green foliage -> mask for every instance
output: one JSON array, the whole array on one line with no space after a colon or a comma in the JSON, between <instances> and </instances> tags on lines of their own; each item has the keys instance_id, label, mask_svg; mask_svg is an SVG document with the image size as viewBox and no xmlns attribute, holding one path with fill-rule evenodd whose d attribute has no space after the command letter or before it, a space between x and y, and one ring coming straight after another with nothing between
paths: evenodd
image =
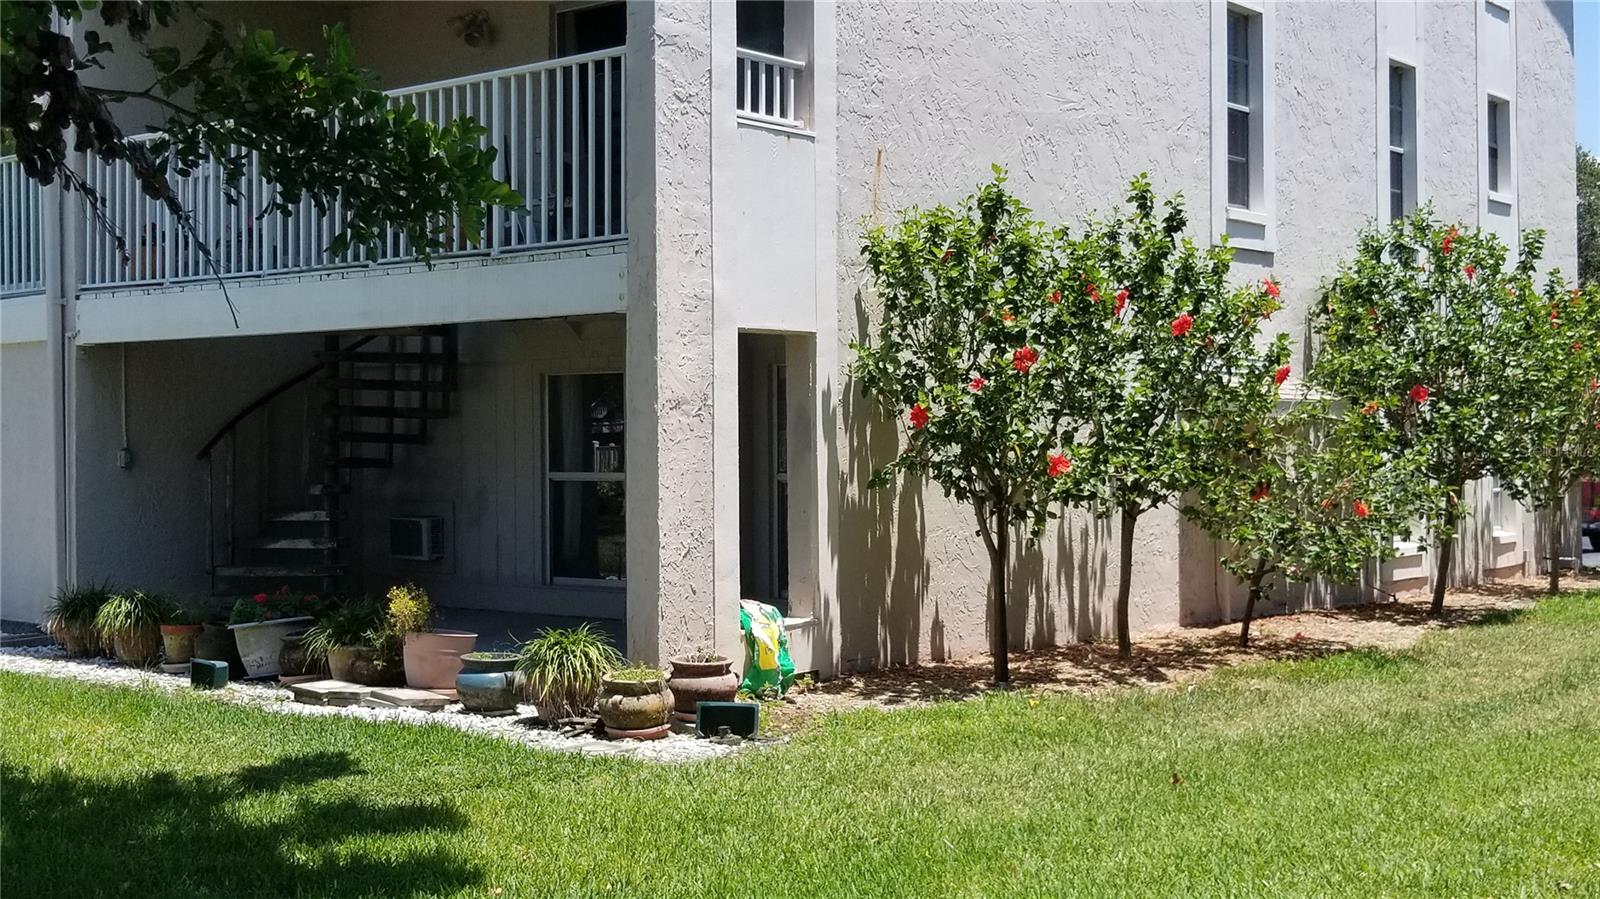
<instances>
[{"instance_id":1,"label":"green foliage","mask_svg":"<svg viewBox=\"0 0 1600 899\"><path fill-rule=\"evenodd\" d=\"M390 629L401 635L426 632L431 628L435 613L427 591L413 584L392 586L387 593L387 615Z\"/></svg>"},{"instance_id":2,"label":"green foliage","mask_svg":"<svg viewBox=\"0 0 1600 899\"><path fill-rule=\"evenodd\" d=\"M70 169L72 150L92 149L103 160L125 160L132 168L145 195L163 204L200 241L167 173L169 160L181 175L211 156L222 162L233 203L243 200L235 188L253 152L258 171L277 188L260 214L272 209L291 215L303 197L310 196L319 213L336 215L338 230L326 250L337 255L355 244L375 247L389 225L403 233L419 258L428 260L454 240L457 223L467 240L480 238L488 205L521 206L522 198L492 175L495 148L478 146L485 130L465 117L440 127L419 119L411 105L390 109L372 74L355 66L352 47L341 25L324 28L324 52L314 55L280 47L270 30L229 30L195 6L185 6L182 14L198 18L205 36L198 50L186 56L175 47L151 44L153 34L180 21L179 5L171 2L13 2L0 21L0 122L28 175L44 185L57 179L83 193L97 213L104 201ZM79 76L103 66L102 59L118 52L140 52L157 76L146 90L113 89L86 83ZM108 104L141 99L159 105L166 117L153 144L126 139L114 120ZM52 12L77 25L88 47L83 57L51 21ZM98 28L83 28L91 8L134 49L115 47ZM101 215L101 222L126 252L126 236Z\"/></svg>"},{"instance_id":3,"label":"green foliage","mask_svg":"<svg viewBox=\"0 0 1600 899\"><path fill-rule=\"evenodd\" d=\"M177 602L170 595L139 590L116 592L99 609L94 622L95 631L103 638L110 639L119 635L127 635L146 630L155 631L171 612Z\"/></svg>"},{"instance_id":4,"label":"green foliage","mask_svg":"<svg viewBox=\"0 0 1600 899\"><path fill-rule=\"evenodd\" d=\"M307 631L302 644L310 658L317 660L326 659L330 650L338 647L353 646L370 647L377 650L380 658L390 658L394 653L385 651L393 641L384 604L372 597L356 597L335 601Z\"/></svg>"},{"instance_id":5,"label":"green foliage","mask_svg":"<svg viewBox=\"0 0 1600 899\"><path fill-rule=\"evenodd\" d=\"M1536 294L1532 274L1542 250L1542 233L1524 232L1521 256L1509 263L1505 246L1492 233L1439 224L1425 208L1390 225L1362 231L1355 256L1342 264L1310 319L1319 347L1309 381L1319 390L1369 414L1388 448L1413 459L1437 488L1419 509L1429 533L1436 540L1450 540L1465 512L1460 491L1466 483L1513 468L1522 449L1516 429L1532 393L1539 391L1540 369L1525 343L1527 324L1525 301Z\"/></svg>"},{"instance_id":6,"label":"green foliage","mask_svg":"<svg viewBox=\"0 0 1600 899\"><path fill-rule=\"evenodd\" d=\"M207 612L204 607L187 602L177 601L171 605L161 623L168 625L199 625L207 619Z\"/></svg>"},{"instance_id":7,"label":"green foliage","mask_svg":"<svg viewBox=\"0 0 1600 899\"><path fill-rule=\"evenodd\" d=\"M620 682L641 683L659 682L665 680L666 674L664 670L658 667L640 663L626 665L609 672L605 676L611 680Z\"/></svg>"},{"instance_id":8,"label":"green foliage","mask_svg":"<svg viewBox=\"0 0 1600 899\"><path fill-rule=\"evenodd\" d=\"M1577 225L1578 262L1577 267L1579 283L1586 287L1600 286L1600 158L1585 148L1579 146L1576 159Z\"/></svg>"},{"instance_id":9,"label":"green foliage","mask_svg":"<svg viewBox=\"0 0 1600 899\"><path fill-rule=\"evenodd\" d=\"M296 591L286 585L271 593L263 592L237 599L231 611L228 624L255 623L294 617L321 615L324 605L320 595Z\"/></svg>"},{"instance_id":10,"label":"green foliage","mask_svg":"<svg viewBox=\"0 0 1600 899\"><path fill-rule=\"evenodd\" d=\"M609 635L586 623L576 627L543 629L532 639L521 645L518 670L523 674L528 691L541 716L551 721L585 714L593 709L603 676L622 667L624 659L611 644Z\"/></svg>"},{"instance_id":11,"label":"green foliage","mask_svg":"<svg viewBox=\"0 0 1600 899\"><path fill-rule=\"evenodd\" d=\"M57 590L46 610L44 630L54 632L59 626L92 626L101 608L116 591L107 581L98 584L79 582L67 584Z\"/></svg>"}]
</instances>

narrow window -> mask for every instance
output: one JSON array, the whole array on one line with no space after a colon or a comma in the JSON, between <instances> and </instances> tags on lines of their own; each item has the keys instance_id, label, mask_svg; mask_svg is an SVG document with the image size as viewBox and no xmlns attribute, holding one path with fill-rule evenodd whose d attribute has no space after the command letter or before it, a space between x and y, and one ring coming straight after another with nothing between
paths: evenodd
<instances>
[{"instance_id":1,"label":"narrow window","mask_svg":"<svg viewBox=\"0 0 1600 899\"><path fill-rule=\"evenodd\" d=\"M1502 99L1489 98L1487 108L1487 166L1488 188L1490 192L1501 192L1503 183L1510 179L1506 177L1508 170L1509 116L1508 103Z\"/></svg>"},{"instance_id":2,"label":"narrow window","mask_svg":"<svg viewBox=\"0 0 1600 899\"><path fill-rule=\"evenodd\" d=\"M548 494L546 524L549 573L552 580L619 581L625 577L625 503L623 374L609 373L551 376L547 383L547 478Z\"/></svg>"},{"instance_id":3,"label":"narrow window","mask_svg":"<svg viewBox=\"0 0 1600 899\"><path fill-rule=\"evenodd\" d=\"M1229 11L1227 18L1227 176L1229 206L1249 209L1251 205L1252 84L1251 35L1252 16L1236 11Z\"/></svg>"},{"instance_id":4,"label":"narrow window","mask_svg":"<svg viewBox=\"0 0 1600 899\"><path fill-rule=\"evenodd\" d=\"M1389 200L1389 213L1391 220L1401 218L1414 208L1416 195L1415 124L1415 101L1414 72L1408 67L1401 65L1391 65L1389 69L1389 126L1388 130Z\"/></svg>"}]
</instances>

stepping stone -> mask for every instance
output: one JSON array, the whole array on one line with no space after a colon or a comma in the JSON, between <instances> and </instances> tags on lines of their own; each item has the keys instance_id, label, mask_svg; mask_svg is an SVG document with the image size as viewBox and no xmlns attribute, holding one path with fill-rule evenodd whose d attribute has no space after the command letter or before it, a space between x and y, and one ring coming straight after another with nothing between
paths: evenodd
<instances>
[{"instance_id":1,"label":"stepping stone","mask_svg":"<svg viewBox=\"0 0 1600 899\"><path fill-rule=\"evenodd\" d=\"M400 707L413 708L431 712L442 710L450 701L448 697L426 690L406 688L387 688L375 690L365 699L363 704L378 707Z\"/></svg>"},{"instance_id":2,"label":"stepping stone","mask_svg":"<svg viewBox=\"0 0 1600 899\"><path fill-rule=\"evenodd\" d=\"M291 684L287 687L295 697L296 701L311 705L348 706L360 704L375 688L342 681L329 679L323 679L301 683Z\"/></svg>"}]
</instances>

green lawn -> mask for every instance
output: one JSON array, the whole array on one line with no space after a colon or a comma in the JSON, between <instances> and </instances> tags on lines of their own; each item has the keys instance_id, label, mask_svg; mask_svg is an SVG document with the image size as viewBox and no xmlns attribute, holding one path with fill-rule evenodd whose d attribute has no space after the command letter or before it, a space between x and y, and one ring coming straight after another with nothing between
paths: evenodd
<instances>
[{"instance_id":1,"label":"green lawn","mask_svg":"<svg viewBox=\"0 0 1600 899\"><path fill-rule=\"evenodd\" d=\"M545 754L440 728L409 728L273 715L201 699L0 675L0 806L4 806L0 889L8 896L716 896L1435 896L1600 895L1600 598L1588 594L1549 601L1529 613L1432 636L1410 654L1353 653L1313 662L1261 665L1225 673L1183 692L1033 700L1022 694L893 714L859 713L823 720L789 744L728 761L673 767Z\"/></svg>"}]
</instances>

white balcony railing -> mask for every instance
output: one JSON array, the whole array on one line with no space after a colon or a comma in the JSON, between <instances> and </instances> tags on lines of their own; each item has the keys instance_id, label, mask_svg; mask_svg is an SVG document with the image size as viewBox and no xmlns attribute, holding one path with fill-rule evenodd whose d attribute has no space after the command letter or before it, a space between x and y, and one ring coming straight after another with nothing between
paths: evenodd
<instances>
[{"instance_id":1,"label":"white balcony railing","mask_svg":"<svg viewBox=\"0 0 1600 899\"><path fill-rule=\"evenodd\" d=\"M0 157L0 214L3 218L3 231L0 235L0 295L25 294L43 290L41 206L40 186L25 174L16 156Z\"/></svg>"},{"instance_id":2,"label":"white balcony railing","mask_svg":"<svg viewBox=\"0 0 1600 899\"><path fill-rule=\"evenodd\" d=\"M466 114L487 128L481 145L497 147L496 175L511 184L527 202L522 209L492 208L481 240L469 241L458 225L447 231L447 254L500 254L625 237L624 75L622 50L609 50L391 91L392 104L413 103L419 117L439 125ZM89 159L84 179L105 198L107 218L126 239L126 252L119 252L115 239L93 220L85 222L83 286L90 288L170 283L193 279L271 275L331 267L371 265L414 258L403 234L392 230L374 251L359 246L335 257L325 249L338 230L338 201L322 213L306 198L292 215L264 211L275 187L258 174L258 160L251 155L242 180L228 186L220 163L205 163L187 175L169 174L181 205L192 214L196 241L159 203L142 195L128 165ZM201 241L213 253L210 266L202 254ZM239 201L229 202L229 186Z\"/></svg>"},{"instance_id":3,"label":"white balcony railing","mask_svg":"<svg viewBox=\"0 0 1600 899\"><path fill-rule=\"evenodd\" d=\"M800 90L805 67L805 62L745 49L737 49L737 108L741 116L764 122L790 127L803 127L804 123L800 108L801 99Z\"/></svg>"}]
</instances>

